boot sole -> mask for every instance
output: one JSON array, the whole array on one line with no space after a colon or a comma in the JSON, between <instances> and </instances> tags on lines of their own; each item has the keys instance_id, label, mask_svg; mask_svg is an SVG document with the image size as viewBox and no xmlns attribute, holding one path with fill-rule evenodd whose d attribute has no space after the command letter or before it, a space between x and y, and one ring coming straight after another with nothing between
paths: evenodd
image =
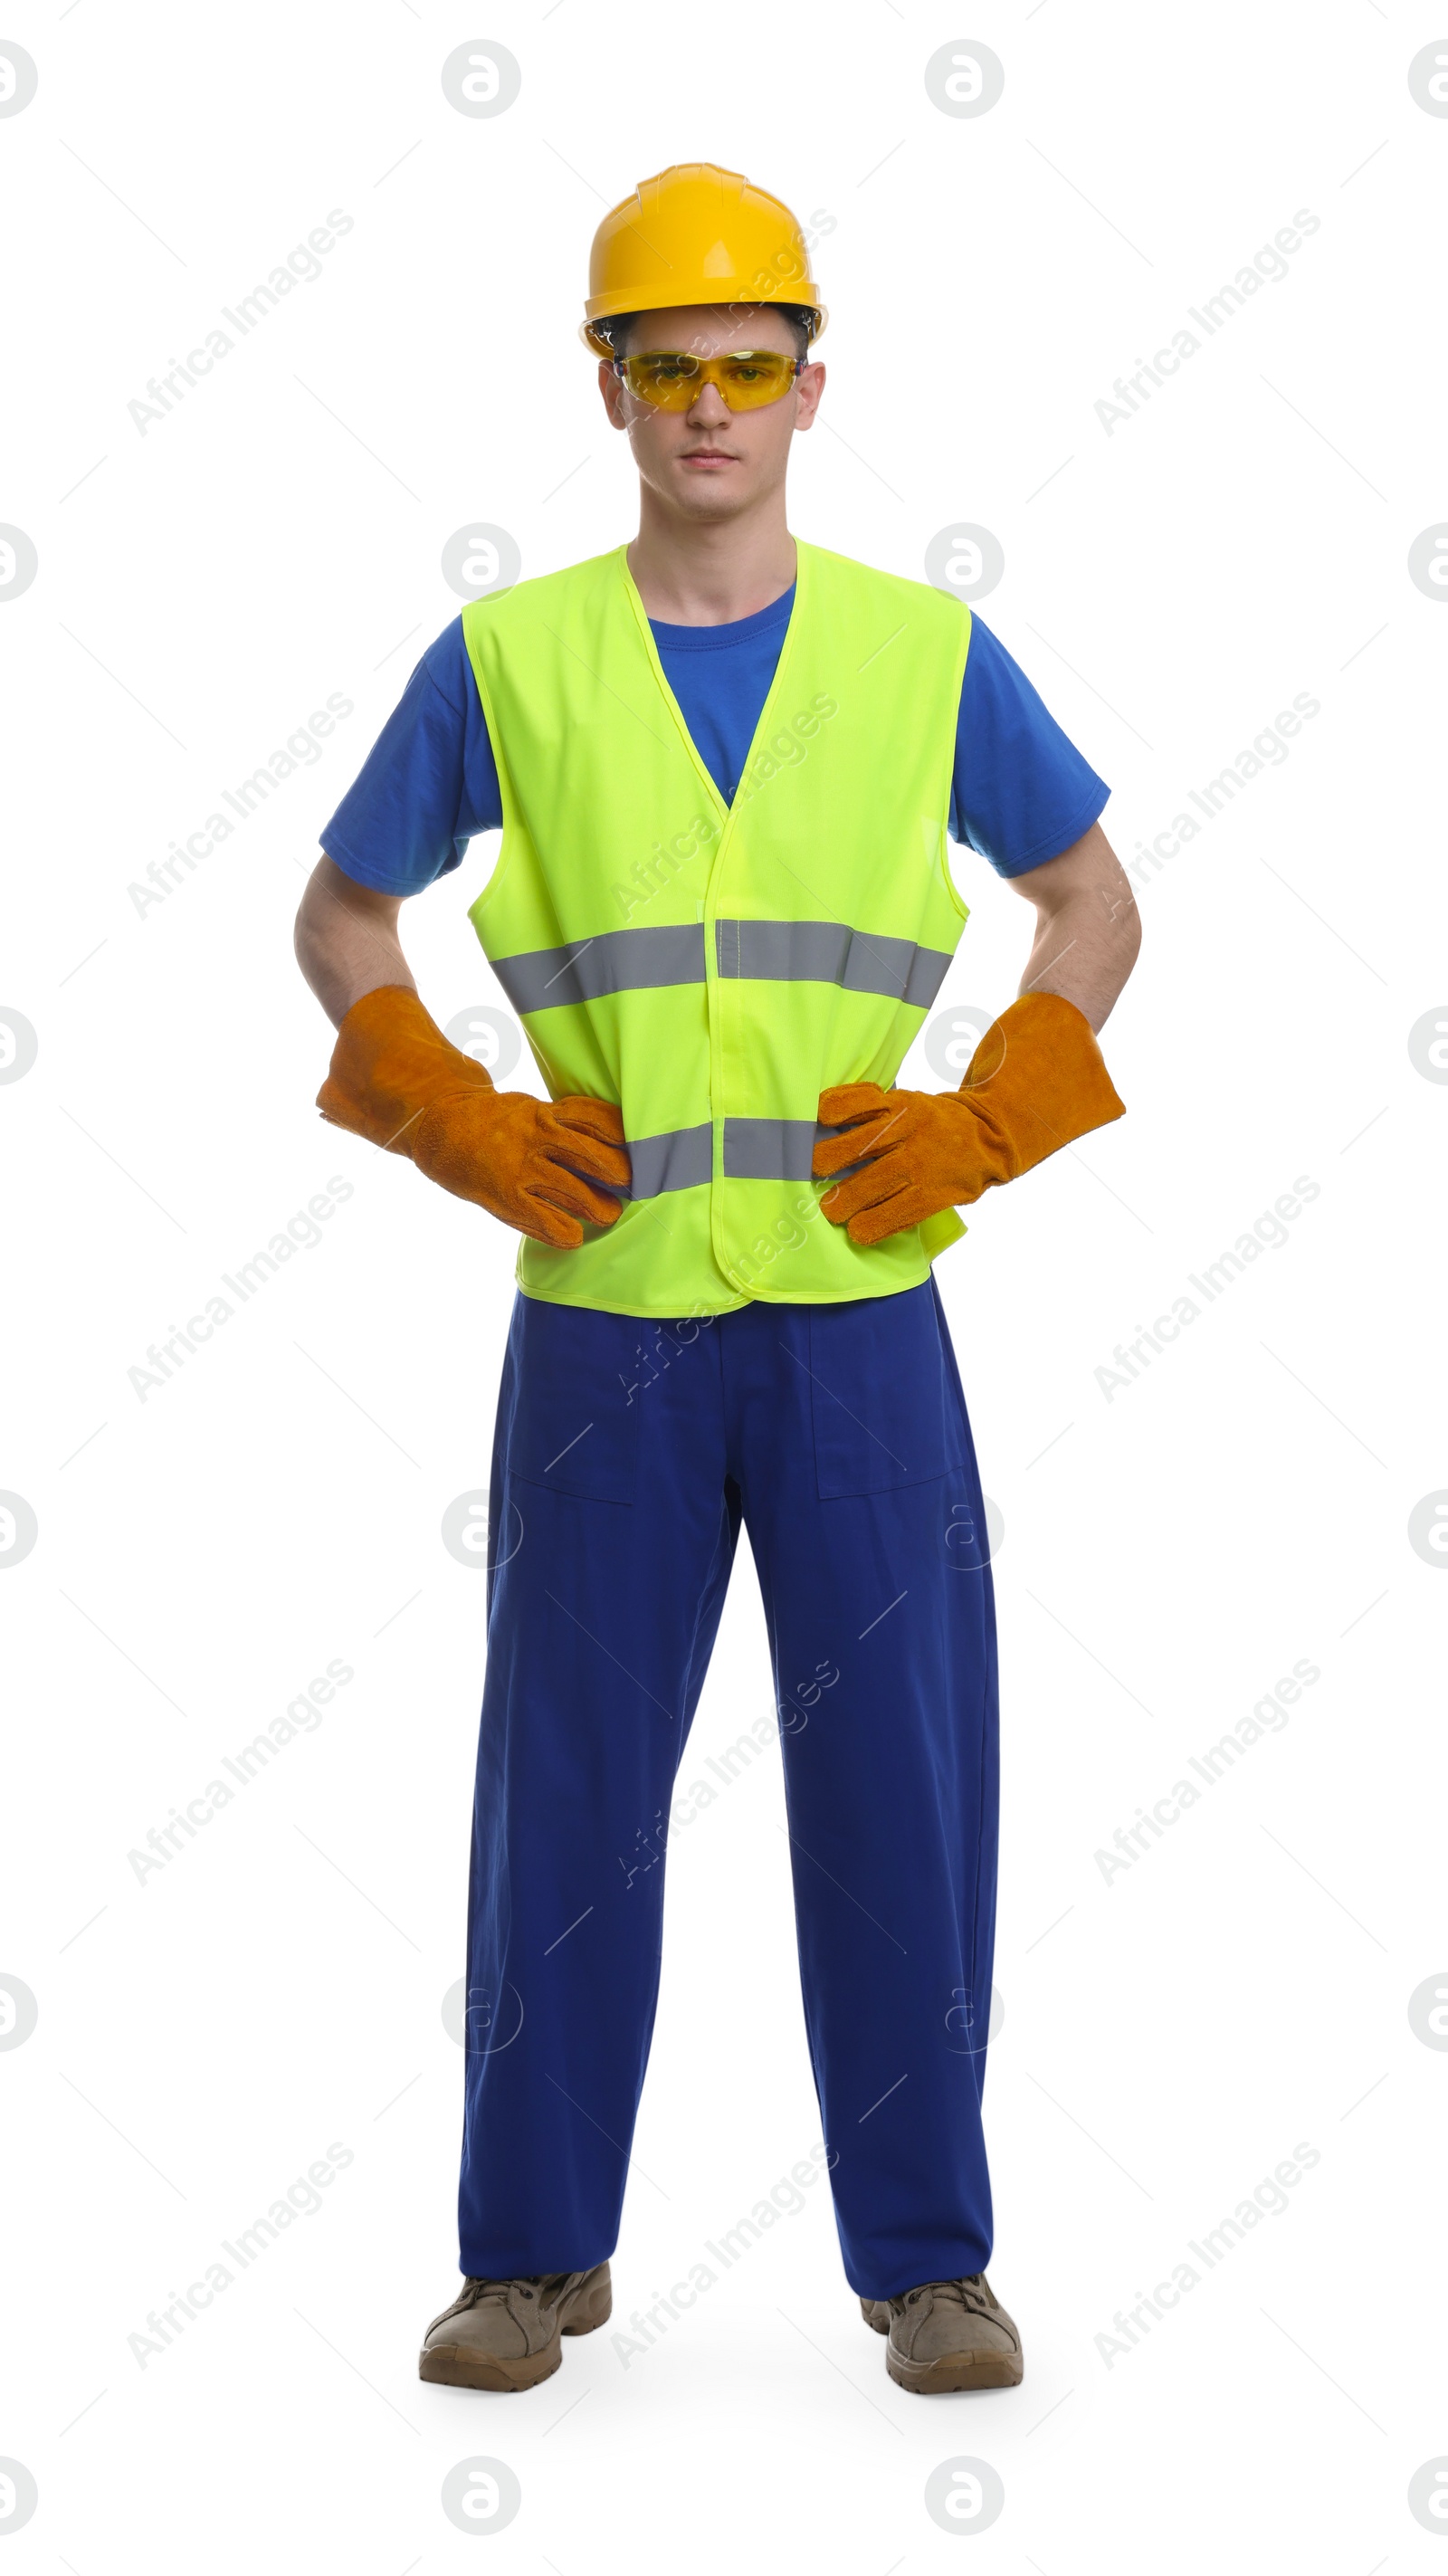
<instances>
[{"instance_id":1,"label":"boot sole","mask_svg":"<svg viewBox=\"0 0 1448 2576\"><path fill-rule=\"evenodd\" d=\"M1018 2357L998 2356L979 2357L971 2356L951 2357L931 2365L913 2365L899 2360L892 2349L887 2349L886 2364L889 2377L898 2385L912 2393L929 2394L1004 2388L1020 2385L1024 2366Z\"/></svg>"},{"instance_id":2,"label":"boot sole","mask_svg":"<svg viewBox=\"0 0 1448 2576\"><path fill-rule=\"evenodd\" d=\"M561 2337L591 2333L606 2323L611 2313L611 2285L605 2282L576 2300L560 2323L559 2334L536 2354L513 2357L471 2355L457 2347L424 2348L419 2357L419 2378L426 2382L496 2393L513 2393L540 2384L561 2367Z\"/></svg>"},{"instance_id":3,"label":"boot sole","mask_svg":"<svg viewBox=\"0 0 1448 2576\"><path fill-rule=\"evenodd\" d=\"M913 2365L898 2358L893 2349L887 2346L886 2363L888 2374L895 2383L912 2393L931 2394L1017 2386L1023 2381L1023 2356L998 2355L949 2357L933 2364ZM888 2323L880 2321L872 2311L875 2303L860 2299L862 2317L874 2332L888 2337Z\"/></svg>"}]
</instances>

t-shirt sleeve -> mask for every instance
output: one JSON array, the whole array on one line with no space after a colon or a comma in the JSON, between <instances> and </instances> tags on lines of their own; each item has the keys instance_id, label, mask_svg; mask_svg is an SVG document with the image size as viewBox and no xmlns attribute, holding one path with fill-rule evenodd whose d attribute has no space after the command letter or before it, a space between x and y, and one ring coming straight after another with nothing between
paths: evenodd
<instances>
[{"instance_id":1,"label":"t-shirt sleeve","mask_svg":"<svg viewBox=\"0 0 1448 2576\"><path fill-rule=\"evenodd\" d=\"M1069 849L1101 814L1111 792L1064 733L1016 662L978 615L973 616L958 722L949 833L981 855L1005 878L1017 877Z\"/></svg>"},{"instance_id":2,"label":"t-shirt sleeve","mask_svg":"<svg viewBox=\"0 0 1448 2576\"><path fill-rule=\"evenodd\" d=\"M320 835L321 847L345 874L367 887L400 897L415 894L458 865L473 834L501 827L503 817L497 767L459 619L450 625L415 666L403 695L378 736L358 775Z\"/></svg>"}]
</instances>

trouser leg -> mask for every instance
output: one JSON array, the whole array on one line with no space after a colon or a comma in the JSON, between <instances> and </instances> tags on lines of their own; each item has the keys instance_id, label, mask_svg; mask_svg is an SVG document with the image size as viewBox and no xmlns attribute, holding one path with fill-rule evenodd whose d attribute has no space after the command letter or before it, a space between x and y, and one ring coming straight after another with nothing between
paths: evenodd
<instances>
[{"instance_id":1,"label":"trouser leg","mask_svg":"<svg viewBox=\"0 0 1448 2576\"><path fill-rule=\"evenodd\" d=\"M692 1342L626 1318L519 1298L510 1333L495 1434L490 1529L488 1661L480 1731L469 1894L465 2125L459 2202L461 2266L466 2275L497 2277L592 2268L613 2251L657 1998L667 1822L673 1784L717 1627L737 1537L737 1505L725 1485L717 1335L697 1326Z\"/></svg>"},{"instance_id":2,"label":"trouser leg","mask_svg":"<svg viewBox=\"0 0 1448 2576\"><path fill-rule=\"evenodd\" d=\"M755 1307L726 1350L726 1391L747 1523L764 1595L779 1700L806 2024L821 2103L846 2277L861 2296L883 2298L924 2281L982 2271L991 2251L991 2198L980 2114L994 1931L998 1778L995 1629L980 1491L966 1411L937 1293L932 1283L909 1293L833 1307Z\"/></svg>"}]
</instances>

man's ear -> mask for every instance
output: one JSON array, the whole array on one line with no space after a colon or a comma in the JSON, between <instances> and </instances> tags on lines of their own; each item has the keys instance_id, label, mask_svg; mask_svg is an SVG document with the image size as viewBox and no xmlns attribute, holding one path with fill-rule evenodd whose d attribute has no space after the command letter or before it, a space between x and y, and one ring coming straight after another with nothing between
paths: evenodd
<instances>
[{"instance_id":1,"label":"man's ear","mask_svg":"<svg viewBox=\"0 0 1448 2576\"><path fill-rule=\"evenodd\" d=\"M622 389L609 361L600 359L598 373L599 387L611 425L620 432L626 427L622 399Z\"/></svg>"},{"instance_id":2,"label":"man's ear","mask_svg":"<svg viewBox=\"0 0 1448 2576\"><path fill-rule=\"evenodd\" d=\"M802 433L812 426L825 385L826 371L823 362L811 361L797 381L799 401L795 428Z\"/></svg>"}]
</instances>

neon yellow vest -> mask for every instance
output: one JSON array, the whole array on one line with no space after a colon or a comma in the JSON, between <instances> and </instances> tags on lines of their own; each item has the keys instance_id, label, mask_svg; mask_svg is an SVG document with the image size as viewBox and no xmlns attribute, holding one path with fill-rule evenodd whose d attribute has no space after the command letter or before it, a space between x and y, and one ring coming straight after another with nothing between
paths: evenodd
<instances>
[{"instance_id":1,"label":"neon yellow vest","mask_svg":"<svg viewBox=\"0 0 1448 2576\"><path fill-rule=\"evenodd\" d=\"M462 623L499 771L504 819L501 854L469 917L527 1036L550 1094L596 1096L621 1105L633 1176L619 1219L569 1252L522 1240L517 1284L533 1297L655 1318L722 1312L751 1300L832 1302L906 1290L928 1277L930 1258L965 1231L953 1210L866 1249L821 1214L810 1169L821 1089L859 1079L889 1087L947 972L967 913L949 878L946 831L958 710L970 630L970 611L944 593L800 543L796 593L780 659L733 805L725 806L670 691L623 548L469 605Z\"/></svg>"}]
</instances>

